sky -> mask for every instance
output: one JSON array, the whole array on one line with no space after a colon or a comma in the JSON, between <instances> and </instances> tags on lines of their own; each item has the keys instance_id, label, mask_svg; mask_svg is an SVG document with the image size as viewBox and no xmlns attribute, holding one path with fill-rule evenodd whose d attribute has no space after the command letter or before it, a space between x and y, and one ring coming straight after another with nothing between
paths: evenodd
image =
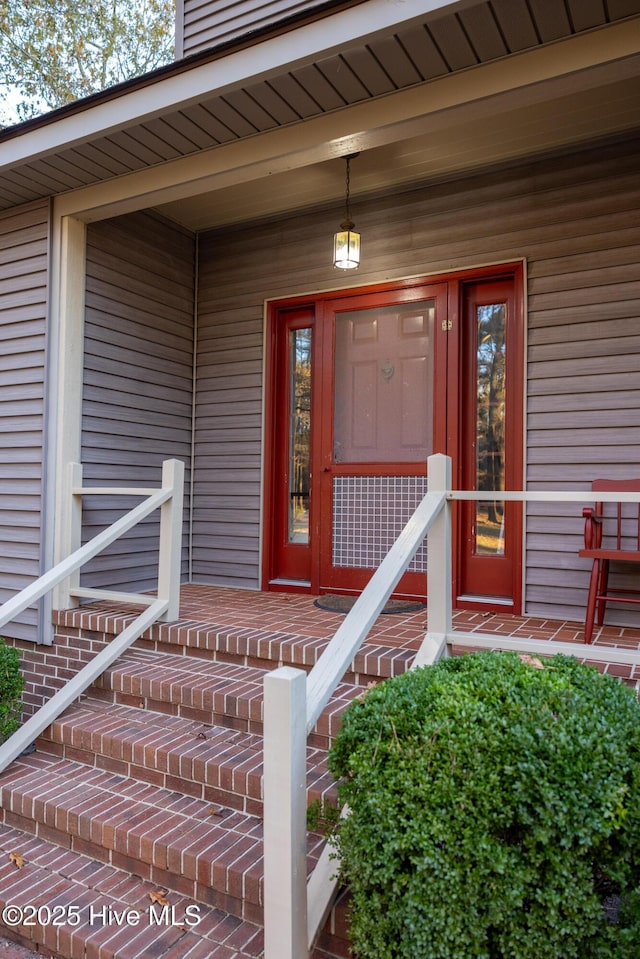
<instances>
[{"instance_id":1,"label":"sky","mask_svg":"<svg viewBox=\"0 0 640 959\"><path fill-rule=\"evenodd\" d=\"M16 106L20 98L13 89L0 84L0 127L5 127L21 122L16 111Z\"/></svg>"}]
</instances>

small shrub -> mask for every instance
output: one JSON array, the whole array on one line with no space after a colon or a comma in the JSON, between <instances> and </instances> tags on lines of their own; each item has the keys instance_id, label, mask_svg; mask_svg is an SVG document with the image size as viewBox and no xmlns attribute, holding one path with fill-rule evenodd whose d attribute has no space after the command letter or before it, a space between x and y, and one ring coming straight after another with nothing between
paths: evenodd
<instances>
[{"instance_id":1,"label":"small shrub","mask_svg":"<svg viewBox=\"0 0 640 959\"><path fill-rule=\"evenodd\" d=\"M353 894L351 937L357 959L616 959L637 959L640 939L640 708L632 692L614 679L565 656L541 661L508 653L486 653L449 659L380 684L348 709L330 755L330 769L339 782L339 800L349 806L352 814L340 824L335 837L344 876Z\"/></svg>"},{"instance_id":2,"label":"small shrub","mask_svg":"<svg viewBox=\"0 0 640 959\"><path fill-rule=\"evenodd\" d=\"M0 637L0 742L4 742L19 726L21 714L21 697L24 686L24 681L19 669L19 656L17 650L9 646L8 647Z\"/></svg>"}]
</instances>

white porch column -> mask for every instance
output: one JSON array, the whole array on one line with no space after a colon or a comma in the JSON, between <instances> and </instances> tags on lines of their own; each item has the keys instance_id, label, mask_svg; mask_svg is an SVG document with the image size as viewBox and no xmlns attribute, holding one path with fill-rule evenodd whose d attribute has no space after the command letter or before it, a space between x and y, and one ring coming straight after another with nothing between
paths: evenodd
<instances>
[{"instance_id":1,"label":"white porch column","mask_svg":"<svg viewBox=\"0 0 640 959\"><path fill-rule=\"evenodd\" d=\"M44 511L45 564L49 567L69 554L72 544L68 541L72 527L69 463L81 463L81 434L86 258L86 224L74 217L57 215L54 204L52 247L52 272L49 341L48 389L49 407L47 428L48 442L48 477ZM66 586L62 584L46 602L44 627L50 628L51 608L65 608L72 604Z\"/></svg>"}]
</instances>

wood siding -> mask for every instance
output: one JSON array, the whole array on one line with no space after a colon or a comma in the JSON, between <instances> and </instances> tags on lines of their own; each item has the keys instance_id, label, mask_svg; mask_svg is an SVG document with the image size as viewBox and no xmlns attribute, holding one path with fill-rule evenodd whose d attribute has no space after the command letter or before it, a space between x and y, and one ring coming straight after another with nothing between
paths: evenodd
<instances>
[{"instance_id":1,"label":"wood siding","mask_svg":"<svg viewBox=\"0 0 640 959\"><path fill-rule=\"evenodd\" d=\"M217 0L180 0L177 5L176 54L178 58L215 46L247 36L279 23L304 14L320 7L326 8L331 5L327 0L228 0L224 2ZM343 0L336 0L337 5Z\"/></svg>"},{"instance_id":2,"label":"wood siding","mask_svg":"<svg viewBox=\"0 0 640 959\"><path fill-rule=\"evenodd\" d=\"M255 301L254 289L247 304L238 287L230 286L217 268L218 254L226 262L223 239L212 238L201 247L199 281L197 374L194 464L193 541L193 581L257 588L259 583L261 426L262 422L262 349L263 332L262 303Z\"/></svg>"},{"instance_id":3,"label":"wood siding","mask_svg":"<svg viewBox=\"0 0 640 959\"><path fill-rule=\"evenodd\" d=\"M338 208L201 237L198 380L195 458L194 541L194 580L204 582L232 582L258 586L263 299L337 287L340 281L361 286L395 277L437 273L526 257L528 279L526 483L533 489L585 488L598 476L638 476L640 472L640 183L637 174L638 140L605 148L367 201L357 198L357 175L352 180L353 216L362 235L362 266L356 275L337 277L330 265L331 238L342 211ZM582 618L586 594L588 566L576 556L582 537L581 506L529 509L526 526L526 609L531 614ZM607 621L621 620L638 615L610 609Z\"/></svg>"},{"instance_id":4,"label":"wood siding","mask_svg":"<svg viewBox=\"0 0 640 959\"><path fill-rule=\"evenodd\" d=\"M41 571L43 474L45 451L44 439L47 291L49 247L49 202L40 202L0 216L0 604L39 576ZM3 634L14 638L36 640L38 632L38 610L34 607L3 628Z\"/></svg>"},{"instance_id":5,"label":"wood siding","mask_svg":"<svg viewBox=\"0 0 640 959\"><path fill-rule=\"evenodd\" d=\"M192 412L194 237L150 214L136 214L88 226L87 244L87 276L82 435L82 457L87 485L159 486L162 460L177 457L187 464L183 572L188 572L188 502ZM81 581L85 585L134 590L154 589L157 583L157 552L159 513L155 514L91 563ZM87 539L139 501L135 499L85 497L83 539Z\"/></svg>"}]
</instances>

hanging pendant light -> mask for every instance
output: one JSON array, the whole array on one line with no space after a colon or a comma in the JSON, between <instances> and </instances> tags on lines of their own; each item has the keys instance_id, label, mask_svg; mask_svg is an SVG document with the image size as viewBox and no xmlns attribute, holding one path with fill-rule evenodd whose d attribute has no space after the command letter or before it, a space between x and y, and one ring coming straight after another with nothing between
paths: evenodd
<instances>
[{"instance_id":1,"label":"hanging pendant light","mask_svg":"<svg viewBox=\"0 0 640 959\"><path fill-rule=\"evenodd\" d=\"M354 153L345 157L346 165L346 207L345 218L340 225L340 230L334 234L334 246L333 261L334 267L341 269L353 269L358 267L360 260L360 234L355 232L350 213L350 161L360 154Z\"/></svg>"}]
</instances>

